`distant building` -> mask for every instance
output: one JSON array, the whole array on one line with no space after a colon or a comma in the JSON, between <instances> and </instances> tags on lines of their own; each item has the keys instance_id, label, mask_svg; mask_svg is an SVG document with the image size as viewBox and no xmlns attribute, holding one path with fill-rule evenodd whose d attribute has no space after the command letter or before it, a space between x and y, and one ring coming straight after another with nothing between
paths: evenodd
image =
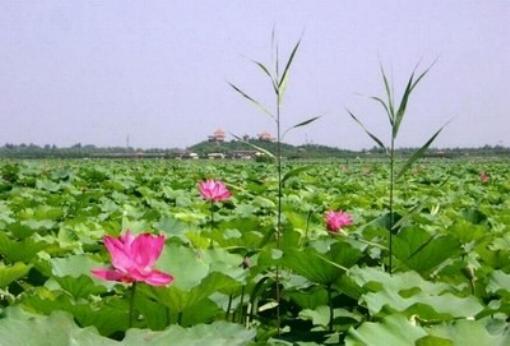
<instances>
[{"instance_id":1,"label":"distant building","mask_svg":"<svg viewBox=\"0 0 510 346\"><path fill-rule=\"evenodd\" d=\"M236 159L249 160L253 159L258 156L259 156L259 152L255 150L234 150L229 153L229 157Z\"/></svg>"},{"instance_id":2,"label":"distant building","mask_svg":"<svg viewBox=\"0 0 510 346\"><path fill-rule=\"evenodd\" d=\"M199 155L197 153L191 152L186 151L180 155L180 159L199 159Z\"/></svg>"},{"instance_id":3,"label":"distant building","mask_svg":"<svg viewBox=\"0 0 510 346\"><path fill-rule=\"evenodd\" d=\"M258 139L262 141L274 142L275 140L275 139L269 132L265 131L262 132L258 134Z\"/></svg>"},{"instance_id":4,"label":"distant building","mask_svg":"<svg viewBox=\"0 0 510 346\"><path fill-rule=\"evenodd\" d=\"M225 159L225 154L221 153L211 153L207 154L207 156L209 159Z\"/></svg>"},{"instance_id":5,"label":"distant building","mask_svg":"<svg viewBox=\"0 0 510 346\"><path fill-rule=\"evenodd\" d=\"M225 140L226 134L225 136L225 131L221 129L217 129L212 135L208 136L208 141L210 142L223 143Z\"/></svg>"}]
</instances>

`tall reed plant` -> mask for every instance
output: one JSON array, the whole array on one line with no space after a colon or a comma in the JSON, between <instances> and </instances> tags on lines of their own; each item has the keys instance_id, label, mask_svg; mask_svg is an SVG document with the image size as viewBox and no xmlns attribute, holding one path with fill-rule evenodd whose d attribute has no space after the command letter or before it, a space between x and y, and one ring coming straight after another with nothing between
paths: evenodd
<instances>
[{"instance_id":1,"label":"tall reed plant","mask_svg":"<svg viewBox=\"0 0 510 346\"><path fill-rule=\"evenodd\" d=\"M250 103L255 106L264 114L272 119L274 123L276 134L276 146L275 153L255 145L247 141L245 143L269 156L274 159L276 165L277 183L277 218L275 234L276 249L281 250L282 226L282 208L283 184L287 177L294 172L289 172L285 175L283 174L282 163L282 142L287 134L294 129L308 125L320 118L320 116L315 116L307 119L285 129L282 126L282 116L281 107L287 86L290 70L295 58L301 43L301 38L295 44L288 58L284 64L280 64L279 51L279 45L276 39L274 29L271 36L271 55L272 57L270 65L266 65L259 61L255 60L250 61L260 69L262 74L266 76L270 83L273 96L274 96L274 104L271 110L263 104L252 97L237 86L229 82L229 85L240 95ZM275 270L276 292L276 297L277 329L279 335L281 326L280 307L281 294L280 279L280 268L277 264ZM237 135L237 140L242 140Z\"/></svg>"},{"instance_id":2,"label":"tall reed plant","mask_svg":"<svg viewBox=\"0 0 510 346\"><path fill-rule=\"evenodd\" d=\"M388 242L388 263L387 270L391 275L393 268L393 238L399 226L395 221L395 192L396 186L400 181L406 171L419 159L423 156L426 151L447 124L444 125L438 130L416 151L399 167L396 167L395 145L401 125L405 117L411 95L416 87L428 73L434 64L434 63L417 75L415 68L411 74L398 104L395 103L395 96L387 76L382 65L380 68L385 90L385 95L383 98L371 95L370 99L377 103L382 107L389 122L390 138L390 142L388 146L372 132L368 130L360 120L348 109L346 109L348 113L354 120L378 146L384 150L389 162L389 200L388 207L389 211Z\"/></svg>"}]
</instances>

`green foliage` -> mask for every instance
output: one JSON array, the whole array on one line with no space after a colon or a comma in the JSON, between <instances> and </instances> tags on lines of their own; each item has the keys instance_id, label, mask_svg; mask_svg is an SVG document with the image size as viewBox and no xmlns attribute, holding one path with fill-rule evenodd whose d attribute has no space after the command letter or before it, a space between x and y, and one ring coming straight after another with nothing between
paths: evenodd
<instances>
[{"instance_id":1,"label":"green foliage","mask_svg":"<svg viewBox=\"0 0 510 346\"><path fill-rule=\"evenodd\" d=\"M432 319L436 320L449 319L457 317L472 317L482 311L483 307L475 297L459 297L450 292L455 292L454 288L443 284L434 284L427 282L414 272L397 273L391 276L387 273L379 272L371 267L362 269L354 269L351 273L351 278L367 291L360 297L372 314L377 315L384 309L391 311L406 312L410 315L416 315L425 320Z\"/></svg>"},{"instance_id":2,"label":"green foliage","mask_svg":"<svg viewBox=\"0 0 510 346\"><path fill-rule=\"evenodd\" d=\"M346 346L362 346L366 345L375 346L384 346L388 345L401 346L408 346L413 345L415 341L427 335L423 329L412 324L402 315L388 315L381 323L365 322L359 329L352 329L349 331L349 335L346 341Z\"/></svg>"},{"instance_id":3,"label":"green foliage","mask_svg":"<svg viewBox=\"0 0 510 346\"><path fill-rule=\"evenodd\" d=\"M129 346L152 345L197 345L202 344L222 346L227 345L246 345L254 338L254 332L246 330L239 325L220 321L209 325L199 325L186 329L174 325L163 331L151 331L136 329L128 330L123 340L119 342L100 336L94 328L79 328L73 321L70 315L60 312L53 313L49 317L31 316L19 311L10 310L7 318L0 320L0 339L4 345L60 346L76 345L85 346L104 346L125 345Z\"/></svg>"},{"instance_id":4,"label":"green foliage","mask_svg":"<svg viewBox=\"0 0 510 346\"><path fill-rule=\"evenodd\" d=\"M450 324L445 324L429 328L429 333L435 338L440 338L448 341L441 341L446 345L460 346L463 345L474 345L501 346L508 345L510 342L510 334L505 322L494 320L482 320L478 321L460 320ZM499 330L488 330L491 328L490 324L497 324L500 326Z\"/></svg>"},{"instance_id":5,"label":"green foliage","mask_svg":"<svg viewBox=\"0 0 510 346\"><path fill-rule=\"evenodd\" d=\"M65 344L94 345L178 343L233 344L367 344L470 345L504 345L508 342L506 317L510 314L510 205L508 199L510 170L507 162L467 161L457 162L433 161L409 169L406 187L396 186L398 204L394 234L395 271L390 275L384 271L389 215L379 216L386 205L386 168L373 161L311 164L283 163L282 230L281 250L275 250L276 180L266 164L223 162L203 162L139 161L51 161L16 164L16 169L0 167L10 174L11 188L1 192L0 215L0 339L15 345L34 340L53 345ZM126 284L96 280L89 275L92 268L109 266L110 258L101 240L105 234L118 235L124 226L164 234L168 241L155 267L176 277L169 287L138 286L134 302L135 317L132 330L128 327L129 291ZM231 187L234 198L215 207L215 229L208 226L209 208L196 191L196 182L205 177L219 177ZM329 234L324 227L324 211L339 208L352 213L355 224L338 235ZM281 336L276 338L276 265L281 287ZM481 170L491 172L490 184L482 184L478 176Z\"/></svg>"},{"instance_id":6,"label":"green foliage","mask_svg":"<svg viewBox=\"0 0 510 346\"><path fill-rule=\"evenodd\" d=\"M4 288L14 281L26 275L30 268L25 264L21 262L18 262L11 266L7 266L4 264L0 263L0 288Z\"/></svg>"},{"instance_id":7,"label":"green foliage","mask_svg":"<svg viewBox=\"0 0 510 346\"><path fill-rule=\"evenodd\" d=\"M456 255L460 254L461 250L460 243L455 237L448 235L431 235L425 231L418 228L414 229L406 228L395 237L394 252L395 257L400 260L402 264L408 268L424 274L436 267L449 258Z\"/></svg>"}]
</instances>

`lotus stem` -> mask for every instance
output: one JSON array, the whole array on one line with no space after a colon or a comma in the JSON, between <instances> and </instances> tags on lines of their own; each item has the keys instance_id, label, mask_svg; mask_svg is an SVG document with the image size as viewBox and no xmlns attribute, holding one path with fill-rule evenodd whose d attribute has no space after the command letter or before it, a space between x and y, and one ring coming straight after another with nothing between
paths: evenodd
<instances>
[{"instance_id":1,"label":"lotus stem","mask_svg":"<svg viewBox=\"0 0 510 346\"><path fill-rule=\"evenodd\" d=\"M214 221L214 203L212 200L210 203L210 225L211 229L213 229Z\"/></svg>"},{"instance_id":2,"label":"lotus stem","mask_svg":"<svg viewBox=\"0 0 510 346\"><path fill-rule=\"evenodd\" d=\"M227 308L225 316L225 320L228 320L229 315L231 308L233 295L231 294L230 293L229 298Z\"/></svg>"},{"instance_id":3,"label":"lotus stem","mask_svg":"<svg viewBox=\"0 0 510 346\"><path fill-rule=\"evenodd\" d=\"M309 227L311 218L313 213L313 209L310 209L308 213L306 221L305 234L305 243L308 243L309 237Z\"/></svg>"},{"instance_id":4,"label":"lotus stem","mask_svg":"<svg viewBox=\"0 0 510 346\"><path fill-rule=\"evenodd\" d=\"M134 302L136 291L137 283L135 282L134 281L131 287L130 297L129 306L129 321L128 326L130 329L133 325L135 318L135 313Z\"/></svg>"},{"instance_id":5,"label":"lotus stem","mask_svg":"<svg viewBox=\"0 0 510 346\"><path fill-rule=\"evenodd\" d=\"M329 315L329 331L330 333L333 332L334 312L333 302L332 297L332 288L330 283L327 288L328 295Z\"/></svg>"},{"instance_id":6,"label":"lotus stem","mask_svg":"<svg viewBox=\"0 0 510 346\"><path fill-rule=\"evenodd\" d=\"M240 310L239 308L240 314L240 322L242 325L244 316L243 310L244 300L245 286L243 285L241 289L240 306Z\"/></svg>"},{"instance_id":7,"label":"lotus stem","mask_svg":"<svg viewBox=\"0 0 510 346\"><path fill-rule=\"evenodd\" d=\"M214 201L211 200L210 205L210 218L209 220L211 233L213 231L214 227ZM214 248L214 241L211 237L209 248L212 249Z\"/></svg>"},{"instance_id":8,"label":"lotus stem","mask_svg":"<svg viewBox=\"0 0 510 346\"><path fill-rule=\"evenodd\" d=\"M470 282L471 293L473 295L475 295L476 286L475 281L476 280L472 279L468 281Z\"/></svg>"}]
</instances>

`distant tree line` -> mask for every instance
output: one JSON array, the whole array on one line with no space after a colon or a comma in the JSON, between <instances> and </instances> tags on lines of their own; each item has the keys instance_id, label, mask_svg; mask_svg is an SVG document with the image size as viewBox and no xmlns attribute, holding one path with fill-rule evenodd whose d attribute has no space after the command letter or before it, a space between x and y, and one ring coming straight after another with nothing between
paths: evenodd
<instances>
[{"instance_id":1,"label":"distant tree line","mask_svg":"<svg viewBox=\"0 0 510 346\"><path fill-rule=\"evenodd\" d=\"M481 147L465 148L466 147L443 148L429 148L425 156L428 157L450 157L473 156L487 156L485 155L494 156L506 156L510 155L510 148L499 145L493 146L489 145L485 145ZM412 147L405 147L397 149L397 151L400 155L407 156L412 154L417 149ZM375 146L366 152L373 154L383 154L383 150L379 147ZM365 152L364 150L361 152Z\"/></svg>"},{"instance_id":2,"label":"distant tree line","mask_svg":"<svg viewBox=\"0 0 510 346\"><path fill-rule=\"evenodd\" d=\"M228 142L222 142L218 143L205 141L198 143L185 149L173 148L152 148L146 149L127 147L100 147L93 145L84 145L80 143L67 147L59 147L49 144L42 146L34 144L6 144L0 148L0 158L34 159L45 158L122 158L151 157L174 158L181 157L184 153L195 152L201 157L205 157L211 153L221 153L229 155L237 151L255 151L253 145L274 152L276 144L273 142L255 139L247 139L248 144L244 141L233 140ZM347 150L318 144L309 144L296 146L282 142L282 154L288 159L352 158L360 157L382 157L384 153L381 148L375 147L358 151ZM486 145L478 148L433 148L428 150L426 157L435 157L452 158L466 156L510 156L510 148L498 145L494 146ZM396 150L400 156L409 156L417 148L400 148Z\"/></svg>"},{"instance_id":3,"label":"distant tree line","mask_svg":"<svg viewBox=\"0 0 510 346\"><path fill-rule=\"evenodd\" d=\"M78 143L68 147L58 147L55 145L47 145L41 146L30 143L26 144L23 143L18 145L12 144L6 144L0 148L0 157L7 158L28 158L32 159L45 158L83 158L106 157L134 157L142 155L169 156L176 157L180 149L170 149L152 148L146 149L127 147L100 147L88 144L84 145Z\"/></svg>"}]
</instances>

